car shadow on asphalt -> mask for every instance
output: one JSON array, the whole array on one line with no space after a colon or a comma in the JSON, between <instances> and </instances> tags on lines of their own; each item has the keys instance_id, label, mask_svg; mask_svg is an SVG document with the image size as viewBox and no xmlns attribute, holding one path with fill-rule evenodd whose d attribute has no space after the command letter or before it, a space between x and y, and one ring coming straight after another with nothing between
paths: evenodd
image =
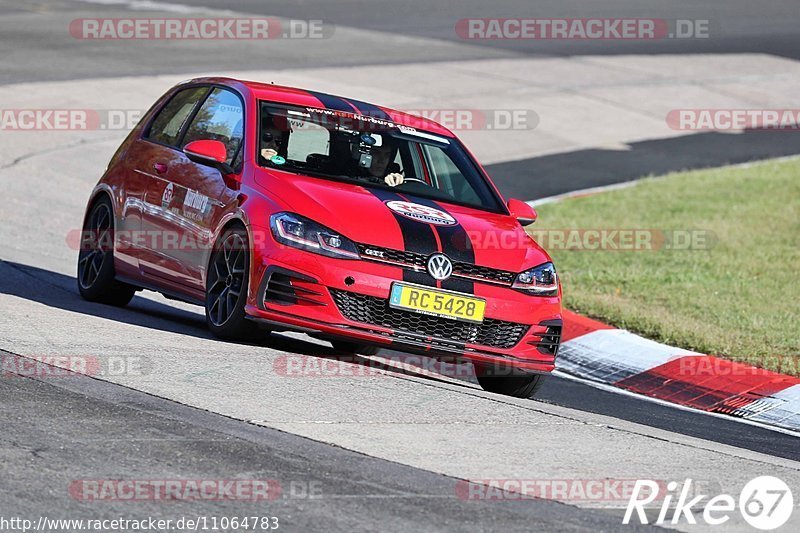
<instances>
[{"instance_id":1,"label":"car shadow on asphalt","mask_svg":"<svg viewBox=\"0 0 800 533\"><path fill-rule=\"evenodd\" d=\"M137 326L204 339L214 339L206 326L205 318L200 307L194 312L155 301L137 294L126 307L118 307L86 301L79 295L74 277L30 265L0 260L0 294L7 294L67 311L116 321ZM327 355L335 353L333 349L293 339L291 344L285 340L279 339L274 343L266 331L263 342L241 343L258 346L267 346L306 355Z\"/></svg>"},{"instance_id":2,"label":"car shadow on asphalt","mask_svg":"<svg viewBox=\"0 0 800 533\"><path fill-rule=\"evenodd\" d=\"M125 307L117 307L85 301L79 295L74 277L30 265L0 260L0 294L6 294L62 310L162 331L211 340L215 339L208 330L201 308L194 312L151 300L138 295ZM378 359L340 351L311 339L307 341L292 335L265 332L263 340L237 343L246 345L267 347L271 349L298 355L332 359L364 367L364 372L380 371L419 377L435 380L442 380L428 369L432 366L426 363L427 358L421 356L410 359L404 353L382 350Z\"/></svg>"}]
</instances>

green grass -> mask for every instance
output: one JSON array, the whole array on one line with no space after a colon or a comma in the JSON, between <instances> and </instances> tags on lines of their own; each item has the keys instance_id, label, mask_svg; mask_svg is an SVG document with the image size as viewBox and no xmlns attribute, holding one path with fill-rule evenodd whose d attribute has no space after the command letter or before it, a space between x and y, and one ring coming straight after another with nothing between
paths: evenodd
<instances>
[{"instance_id":1,"label":"green grass","mask_svg":"<svg viewBox=\"0 0 800 533\"><path fill-rule=\"evenodd\" d=\"M751 364L776 371L799 375L800 347L800 160L761 163L745 168L725 168L677 173L641 181L632 187L540 206L538 220L529 230L604 229L700 230L714 235L712 245L690 250L612 251L572 250L540 242L552 255L562 280L566 307L658 341Z\"/></svg>"}]
</instances>

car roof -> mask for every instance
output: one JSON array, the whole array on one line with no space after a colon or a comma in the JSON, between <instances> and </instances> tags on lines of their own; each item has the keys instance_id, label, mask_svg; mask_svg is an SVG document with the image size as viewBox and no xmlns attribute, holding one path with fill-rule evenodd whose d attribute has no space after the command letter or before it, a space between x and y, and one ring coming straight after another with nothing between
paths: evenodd
<instances>
[{"instance_id":1,"label":"car roof","mask_svg":"<svg viewBox=\"0 0 800 533\"><path fill-rule=\"evenodd\" d=\"M456 137L451 131L435 121L423 117L349 98L311 90L278 85L270 83L251 81L222 77L207 77L190 80L184 83L210 83L226 85L236 88L245 89L252 93L255 99L300 106L334 110L381 119L385 119L404 126L449 137Z\"/></svg>"}]
</instances>

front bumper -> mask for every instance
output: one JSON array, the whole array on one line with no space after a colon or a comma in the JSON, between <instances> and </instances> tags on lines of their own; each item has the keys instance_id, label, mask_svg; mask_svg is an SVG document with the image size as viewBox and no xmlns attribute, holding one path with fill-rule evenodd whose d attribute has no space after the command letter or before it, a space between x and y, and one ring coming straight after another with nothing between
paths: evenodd
<instances>
[{"instance_id":1,"label":"front bumper","mask_svg":"<svg viewBox=\"0 0 800 533\"><path fill-rule=\"evenodd\" d=\"M478 325L393 309L387 304L391 283L403 279L403 269L366 261L333 259L293 249L280 248L254 261L246 314L274 330L289 329L329 338L337 338L430 356L446 356L467 360L485 367L508 367L529 372L548 373L554 369L562 326L560 299L534 297L503 287L475 284L475 295L487 299L486 320Z\"/></svg>"}]
</instances>

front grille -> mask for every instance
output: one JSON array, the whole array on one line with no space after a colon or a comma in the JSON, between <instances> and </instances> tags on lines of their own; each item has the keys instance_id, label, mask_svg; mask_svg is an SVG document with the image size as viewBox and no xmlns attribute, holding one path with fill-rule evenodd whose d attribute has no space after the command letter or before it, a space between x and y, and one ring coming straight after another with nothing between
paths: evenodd
<instances>
[{"instance_id":1,"label":"front grille","mask_svg":"<svg viewBox=\"0 0 800 533\"><path fill-rule=\"evenodd\" d=\"M464 276L480 278L500 282L511 285L516 276L516 273L485 267L463 262L454 262L454 274Z\"/></svg>"},{"instance_id":2,"label":"front grille","mask_svg":"<svg viewBox=\"0 0 800 533\"><path fill-rule=\"evenodd\" d=\"M517 344L530 326L528 325L486 318L481 324L473 324L444 318L404 311L392 308L385 299L339 290L331 289L331 293L338 308L346 318L357 322L381 326L402 332L406 332L458 342L481 345L501 349L510 349Z\"/></svg>"},{"instance_id":3,"label":"front grille","mask_svg":"<svg viewBox=\"0 0 800 533\"><path fill-rule=\"evenodd\" d=\"M358 249L363 259L381 262L390 262L406 268L418 271L425 270L428 256L420 253L403 251L363 244L358 243ZM467 262L453 261L453 277L466 278L506 285L512 285L517 273L477 265Z\"/></svg>"},{"instance_id":4,"label":"front grille","mask_svg":"<svg viewBox=\"0 0 800 533\"><path fill-rule=\"evenodd\" d=\"M357 244L359 252L363 259L382 261L388 261L422 269L425 268L427 257L422 254L379 247L361 244Z\"/></svg>"}]
</instances>

